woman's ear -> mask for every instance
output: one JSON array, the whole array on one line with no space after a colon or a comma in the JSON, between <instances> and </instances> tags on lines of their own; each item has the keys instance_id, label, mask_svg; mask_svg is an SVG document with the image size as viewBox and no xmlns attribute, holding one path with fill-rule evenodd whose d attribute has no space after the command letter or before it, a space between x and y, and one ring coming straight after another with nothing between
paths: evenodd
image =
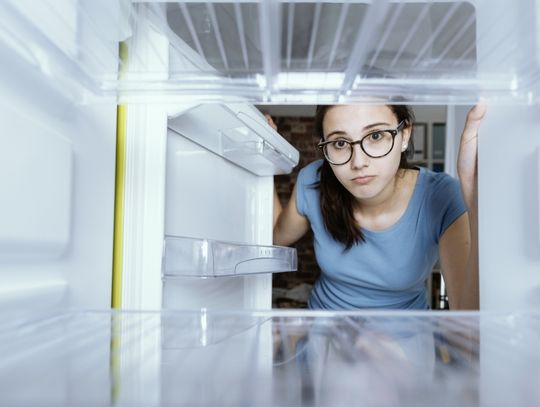
<instances>
[{"instance_id":1,"label":"woman's ear","mask_svg":"<svg viewBox=\"0 0 540 407\"><path fill-rule=\"evenodd\" d=\"M404 127L402 131L402 143L401 150L402 152L406 151L408 146L412 131L412 124L408 123L407 126Z\"/></svg>"}]
</instances>

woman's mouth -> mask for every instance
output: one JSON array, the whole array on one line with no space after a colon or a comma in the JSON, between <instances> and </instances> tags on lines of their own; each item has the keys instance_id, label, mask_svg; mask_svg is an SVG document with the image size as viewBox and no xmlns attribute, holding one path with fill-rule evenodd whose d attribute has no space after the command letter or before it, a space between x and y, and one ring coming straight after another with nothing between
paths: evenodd
<instances>
[{"instance_id":1,"label":"woman's mouth","mask_svg":"<svg viewBox=\"0 0 540 407\"><path fill-rule=\"evenodd\" d=\"M358 185L364 185L369 183L376 177L374 176L360 176L352 179L352 182Z\"/></svg>"}]
</instances>

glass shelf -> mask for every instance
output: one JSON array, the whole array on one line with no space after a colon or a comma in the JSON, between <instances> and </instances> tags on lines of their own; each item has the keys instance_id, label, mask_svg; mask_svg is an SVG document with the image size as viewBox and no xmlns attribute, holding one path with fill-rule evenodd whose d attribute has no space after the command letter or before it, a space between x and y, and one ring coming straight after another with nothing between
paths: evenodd
<instances>
[{"instance_id":1,"label":"glass shelf","mask_svg":"<svg viewBox=\"0 0 540 407\"><path fill-rule=\"evenodd\" d=\"M109 405L122 406L308 406L328 407L358 405L369 407L387 405L396 406L539 406L540 356L538 351L540 320L539 313L500 314L437 312L315 312L311 311L211 312L201 310L189 312L68 312L29 318L12 313L0 315L0 405L65 406Z\"/></svg>"},{"instance_id":2,"label":"glass shelf","mask_svg":"<svg viewBox=\"0 0 540 407\"><path fill-rule=\"evenodd\" d=\"M13 0L0 4L0 47L12 49L52 80L63 84L67 77L77 86L99 95L113 95L121 101L166 102L200 102L321 103L380 101L438 104L470 104L480 96L503 102L536 103L539 97L540 60L536 43L538 3L533 0L510 2L486 0L454 1L321 1L228 1L82 0L78 2L43 0L38 8L32 3ZM118 41L126 41L128 58L121 60L118 56Z\"/></svg>"},{"instance_id":3,"label":"glass shelf","mask_svg":"<svg viewBox=\"0 0 540 407\"><path fill-rule=\"evenodd\" d=\"M266 273L297 271L297 260L296 249L287 247L273 246L250 245L206 239L172 236L166 236L163 257L163 280L179 277L194 277L203 278L248 275Z\"/></svg>"}]
</instances>

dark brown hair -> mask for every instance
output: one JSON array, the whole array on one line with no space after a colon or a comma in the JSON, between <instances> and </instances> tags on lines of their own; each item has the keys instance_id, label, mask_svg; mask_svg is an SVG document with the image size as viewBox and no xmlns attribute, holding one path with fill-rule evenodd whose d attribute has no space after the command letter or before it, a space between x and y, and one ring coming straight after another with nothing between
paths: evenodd
<instances>
[{"instance_id":1,"label":"dark brown hair","mask_svg":"<svg viewBox=\"0 0 540 407\"><path fill-rule=\"evenodd\" d=\"M328 161L324 160L322 165L319 170L320 176L320 182L314 186L320 190L320 207L325 227L333 238L344 245L346 250L350 249L353 245L361 242L365 242L365 238L361 230L354 217L354 198L338 180L335 176ZM405 127L411 127L411 137L406 151L402 152L400 161L399 168L411 168L406 158L414 148L412 141L412 125L414 122L414 114L408 105L387 105L392 111L396 117L398 122L405 121ZM315 131L320 140L324 140L323 127L323 122L326 112L335 105L318 105L315 117Z\"/></svg>"}]
</instances>

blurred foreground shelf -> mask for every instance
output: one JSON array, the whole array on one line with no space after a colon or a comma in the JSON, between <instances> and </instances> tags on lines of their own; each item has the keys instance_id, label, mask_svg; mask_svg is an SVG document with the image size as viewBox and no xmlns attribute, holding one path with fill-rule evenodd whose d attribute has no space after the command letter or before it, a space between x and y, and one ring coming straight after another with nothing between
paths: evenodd
<instances>
[{"instance_id":1,"label":"blurred foreground shelf","mask_svg":"<svg viewBox=\"0 0 540 407\"><path fill-rule=\"evenodd\" d=\"M375 406L540 406L540 351L540 314L505 314L414 312L315 312L311 311L209 312L202 310L187 312L74 312L31 318L2 316L0 340L0 405L65 406L98 405L133 406L348 406L352 405Z\"/></svg>"}]
</instances>

